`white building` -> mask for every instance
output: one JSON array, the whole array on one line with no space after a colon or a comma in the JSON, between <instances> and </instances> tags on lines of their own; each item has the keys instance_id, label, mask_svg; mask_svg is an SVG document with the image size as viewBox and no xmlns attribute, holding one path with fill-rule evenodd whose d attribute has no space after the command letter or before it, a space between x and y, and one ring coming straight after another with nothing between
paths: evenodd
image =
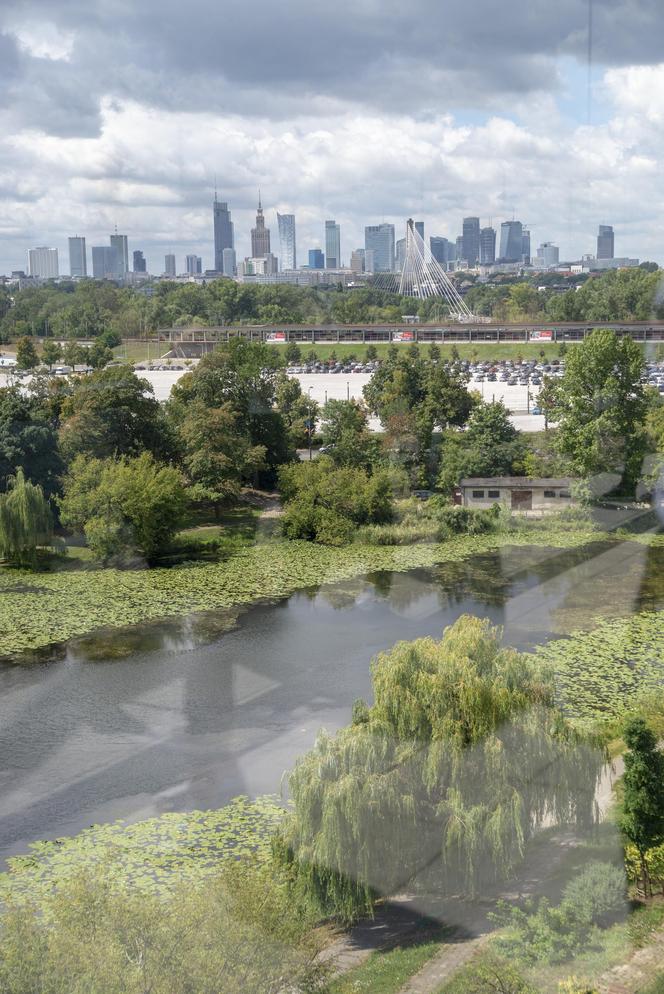
<instances>
[{"instance_id":1,"label":"white building","mask_svg":"<svg viewBox=\"0 0 664 994\"><path fill-rule=\"evenodd\" d=\"M292 214L277 214L279 241L279 257L280 267L282 271L288 271L297 269L296 258L296 243L295 216Z\"/></svg>"},{"instance_id":2,"label":"white building","mask_svg":"<svg viewBox=\"0 0 664 994\"><path fill-rule=\"evenodd\" d=\"M59 274L58 257L58 251L56 248L42 247L37 247L29 250L29 275L45 279L58 278Z\"/></svg>"},{"instance_id":3,"label":"white building","mask_svg":"<svg viewBox=\"0 0 664 994\"><path fill-rule=\"evenodd\" d=\"M560 257L559 248L550 242L544 242L538 248L536 257L532 261L533 267L537 269L549 269L554 268L559 265Z\"/></svg>"},{"instance_id":4,"label":"white building","mask_svg":"<svg viewBox=\"0 0 664 994\"><path fill-rule=\"evenodd\" d=\"M503 504L513 511L543 513L568 507L572 502L571 487L574 481L569 478L546 478L502 477L500 478L467 478L460 481L457 502L466 507L480 509L489 509L495 504Z\"/></svg>"}]
</instances>

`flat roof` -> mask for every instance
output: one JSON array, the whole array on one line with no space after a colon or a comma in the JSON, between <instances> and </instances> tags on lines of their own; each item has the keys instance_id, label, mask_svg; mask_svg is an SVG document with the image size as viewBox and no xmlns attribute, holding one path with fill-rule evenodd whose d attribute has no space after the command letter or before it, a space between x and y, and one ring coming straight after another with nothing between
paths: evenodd
<instances>
[{"instance_id":1,"label":"flat roof","mask_svg":"<svg viewBox=\"0 0 664 994\"><path fill-rule=\"evenodd\" d=\"M510 488L521 488L525 489L536 488L555 488L568 489L575 481L570 478L537 478L515 477L501 477L497 478L467 478L460 481L460 487L465 488L481 487Z\"/></svg>"}]
</instances>

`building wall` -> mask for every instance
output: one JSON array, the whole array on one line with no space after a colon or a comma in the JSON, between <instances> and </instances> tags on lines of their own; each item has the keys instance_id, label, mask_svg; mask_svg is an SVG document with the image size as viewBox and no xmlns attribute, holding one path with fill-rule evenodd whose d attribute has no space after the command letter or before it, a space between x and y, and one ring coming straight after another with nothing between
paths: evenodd
<instances>
[{"instance_id":1,"label":"building wall","mask_svg":"<svg viewBox=\"0 0 664 994\"><path fill-rule=\"evenodd\" d=\"M489 509L496 503L504 504L511 509L512 505L512 492L516 490L532 490L532 512L542 512L558 510L570 506L573 502L571 497L560 497L561 492L570 493L559 488L529 487L524 483L523 487L508 487L492 488L479 486L462 488L462 503L465 507L481 509ZM483 491L484 497L476 497L473 492ZM489 497L490 492L499 495Z\"/></svg>"}]
</instances>

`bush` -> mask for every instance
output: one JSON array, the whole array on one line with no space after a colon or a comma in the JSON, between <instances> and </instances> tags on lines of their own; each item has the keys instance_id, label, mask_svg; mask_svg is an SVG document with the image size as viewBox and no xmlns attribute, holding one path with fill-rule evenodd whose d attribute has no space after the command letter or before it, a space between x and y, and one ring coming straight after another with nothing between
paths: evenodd
<instances>
[{"instance_id":1,"label":"bush","mask_svg":"<svg viewBox=\"0 0 664 994\"><path fill-rule=\"evenodd\" d=\"M123 558L137 554L151 560L166 550L182 523L186 501L183 478L177 469L159 465L148 452L134 459L116 459L96 460L81 456L75 459L65 480L60 505L62 522L65 526L84 531L90 548L99 559L106 562L115 557Z\"/></svg>"},{"instance_id":2,"label":"bush","mask_svg":"<svg viewBox=\"0 0 664 994\"><path fill-rule=\"evenodd\" d=\"M593 987L590 983L580 980L575 977L571 977L566 980L559 982L559 994L598 994L597 989Z\"/></svg>"},{"instance_id":3,"label":"bush","mask_svg":"<svg viewBox=\"0 0 664 994\"><path fill-rule=\"evenodd\" d=\"M627 913L626 880L624 869L607 862L593 861L584 868L581 873L567 884L563 892L563 900L576 908L578 914L594 924L604 925Z\"/></svg>"},{"instance_id":4,"label":"bush","mask_svg":"<svg viewBox=\"0 0 664 994\"><path fill-rule=\"evenodd\" d=\"M280 485L285 504L285 512L282 521L283 534L290 539L302 539L337 546L351 541L355 527L367 524L389 522L393 515L393 498L389 477L382 470L370 476L364 469L353 467L337 467L330 459L323 457L312 463L303 463L283 467L280 473Z\"/></svg>"},{"instance_id":5,"label":"bush","mask_svg":"<svg viewBox=\"0 0 664 994\"><path fill-rule=\"evenodd\" d=\"M541 898L536 908L532 902L527 902L524 909L509 905L502 901L498 903L497 912L489 916L506 929L506 934L497 939L497 947L509 957L515 957L529 964L541 963L552 964L562 963L578 954L588 944L592 923L566 900L554 908L546 898Z\"/></svg>"},{"instance_id":6,"label":"bush","mask_svg":"<svg viewBox=\"0 0 664 994\"><path fill-rule=\"evenodd\" d=\"M454 535L476 535L488 533L497 530L500 517L500 508L497 504L490 509L476 509L459 506L445 508L438 513L439 526L439 538L444 539Z\"/></svg>"}]
</instances>

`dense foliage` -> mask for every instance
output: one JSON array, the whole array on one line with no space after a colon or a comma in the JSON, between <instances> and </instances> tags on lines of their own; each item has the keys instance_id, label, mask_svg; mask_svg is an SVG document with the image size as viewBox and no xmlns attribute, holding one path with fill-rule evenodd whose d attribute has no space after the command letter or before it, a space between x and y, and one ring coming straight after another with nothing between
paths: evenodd
<instances>
[{"instance_id":1,"label":"dense foliage","mask_svg":"<svg viewBox=\"0 0 664 994\"><path fill-rule=\"evenodd\" d=\"M382 470L369 475L364 469L348 466L337 467L331 458L321 457L314 461L290 465L282 468L279 479L280 487L285 504L283 531L289 539L304 539L328 545L342 545L350 541L354 527L367 524L377 524L389 521L393 514L393 499L389 475Z\"/></svg>"},{"instance_id":2,"label":"dense foliage","mask_svg":"<svg viewBox=\"0 0 664 994\"><path fill-rule=\"evenodd\" d=\"M164 327L188 325L208 326L236 323L338 323L367 324L401 320L403 313L416 313L422 321L439 319L446 311L445 301L433 299L418 301L368 287L359 289L240 285L230 280L214 280L203 286L163 282L149 287L119 288L110 282L86 281L74 284L64 280L57 284L23 289L10 298L8 294L0 294L0 342L29 335L90 339L107 333L126 338L138 338ZM477 314L490 316L500 321L584 321L647 320L664 315L658 294L661 273L643 267L594 275L568 278L557 275L528 277L498 276L492 285L479 284L471 274L460 274L459 279L469 307Z\"/></svg>"},{"instance_id":3,"label":"dense foliage","mask_svg":"<svg viewBox=\"0 0 664 994\"><path fill-rule=\"evenodd\" d=\"M41 487L25 479L23 470L19 469L15 478L10 478L8 491L0 496L0 557L13 565L35 567L38 547L50 544L53 531L53 524L50 506L44 495Z\"/></svg>"},{"instance_id":4,"label":"dense foliage","mask_svg":"<svg viewBox=\"0 0 664 994\"><path fill-rule=\"evenodd\" d=\"M166 549L182 523L186 500L183 479L177 469L159 465L150 454L145 453L133 459L128 458L99 460L78 456L71 465L63 487L63 496L60 501L61 518L64 525L83 532L92 551L104 562L120 557L138 557L153 560Z\"/></svg>"},{"instance_id":5,"label":"dense foliage","mask_svg":"<svg viewBox=\"0 0 664 994\"><path fill-rule=\"evenodd\" d=\"M477 618L465 617L446 630L440 642L429 639L397 644L390 652L380 654L371 665L375 704L355 707L353 724L334 737L322 734L313 750L298 762L289 780L295 811L284 832L284 850L299 875L301 885L325 910L349 917L368 909L377 894L389 894L415 884L474 892L515 869L528 839L543 820L592 822L594 787L603 764L603 753L581 739L563 719L553 704L553 686L549 674L515 651L500 646L499 632Z\"/></svg>"},{"instance_id":6,"label":"dense foliage","mask_svg":"<svg viewBox=\"0 0 664 994\"><path fill-rule=\"evenodd\" d=\"M647 397L641 381L645 367L642 349L628 337L619 338L611 331L597 330L570 353L566 361L564 374L554 393L554 407L558 425L557 443L559 450L569 461L573 475L591 480L592 490L601 496L621 486L631 494L641 473L646 444L644 425L647 408Z\"/></svg>"},{"instance_id":7,"label":"dense foliage","mask_svg":"<svg viewBox=\"0 0 664 994\"><path fill-rule=\"evenodd\" d=\"M656 736L641 716L628 720L623 733L623 737L628 750L625 756L625 768L621 809L620 826L625 836L638 852L641 865L641 881L644 894L649 897L651 893L650 870L647 856L649 851L664 843L664 754L659 750Z\"/></svg>"},{"instance_id":8,"label":"dense foliage","mask_svg":"<svg viewBox=\"0 0 664 994\"><path fill-rule=\"evenodd\" d=\"M182 885L168 895L153 896L118 887L103 871L80 876L59 888L40 910L28 904L9 905L0 922L0 989L6 994L22 994L97 991L107 994L226 994L278 994L291 984L305 994L323 990L324 969L314 960L320 946L310 913L292 898L286 877L267 864L241 861L227 864L202 885Z\"/></svg>"}]
</instances>

